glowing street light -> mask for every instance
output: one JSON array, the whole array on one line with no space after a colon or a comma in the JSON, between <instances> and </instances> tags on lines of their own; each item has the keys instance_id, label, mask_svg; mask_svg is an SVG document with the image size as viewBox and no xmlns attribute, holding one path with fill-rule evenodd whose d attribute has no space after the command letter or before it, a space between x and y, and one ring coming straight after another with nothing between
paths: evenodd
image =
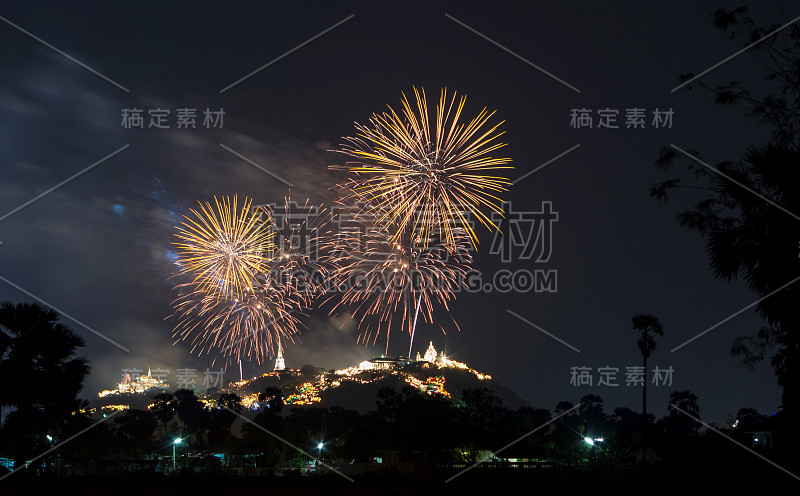
<instances>
[{"instance_id":1,"label":"glowing street light","mask_svg":"<svg viewBox=\"0 0 800 496\"><path fill-rule=\"evenodd\" d=\"M176 446L182 442L182 438L175 438L173 442L173 473L175 472L176 468Z\"/></svg>"},{"instance_id":2,"label":"glowing street light","mask_svg":"<svg viewBox=\"0 0 800 496\"><path fill-rule=\"evenodd\" d=\"M585 437L584 440L588 445L592 445L592 447L595 443L594 440L588 437Z\"/></svg>"}]
</instances>

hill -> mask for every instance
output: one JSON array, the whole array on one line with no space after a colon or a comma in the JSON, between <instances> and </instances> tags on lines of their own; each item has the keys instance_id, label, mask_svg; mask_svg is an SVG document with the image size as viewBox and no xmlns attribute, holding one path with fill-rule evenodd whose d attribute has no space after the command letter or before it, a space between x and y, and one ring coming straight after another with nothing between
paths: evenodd
<instances>
[{"instance_id":1,"label":"hill","mask_svg":"<svg viewBox=\"0 0 800 496\"><path fill-rule=\"evenodd\" d=\"M305 366L302 371L297 369L271 372L249 380L231 383L219 392L235 393L242 397L246 408L258 409L258 394L271 387L281 389L286 404L291 408L312 405L326 407L336 406L365 413L374 409L378 391L385 387L392 387L399 391L407 387L413 387L428 394L445 397L457 402L461 400L462 391L466 389L486 388L502 401L503 406L514 410L530 404L510 390L497 383L490 376L471 369L462 363L442 358L432 361L380 357L346 369L325 371L311 366Z\"/></svg>"},{"instance_id":2,"label":"hill","mask_svg":"<svg viewBox=\"0 0 800 496\"><path fill-rule=\"evenodd\" d=\"M431 343L423 359L417 354L417 359L377 357L346 369L330 370L307 365L300 369L289 369L270 372L250 379L228 383L220 388L213 388L200 395L200 399L208 404L214 404L220 393L234 393L241 397L244 407L251 410L261 409L258 396L268 388L279 389L288 408L297 408L310 405L325 407L335 406L364 413L374 409L380 388L390 387L400 391L404 388L412 387L430 395L443 397L459 403L463 391L467 389L485 388L501 400L504 407L514 410L531 405L513 392L493 380L490 375L471 369L465 364L445 357L443 353L437 354ZM128 408L147 409L157 393L169 391L168 385L151 377L149 371L147 376L138 377L133 380L127 379L114 390L100 392L97 404L103 410L124 409Z\"/></svg>"}]
</instances>

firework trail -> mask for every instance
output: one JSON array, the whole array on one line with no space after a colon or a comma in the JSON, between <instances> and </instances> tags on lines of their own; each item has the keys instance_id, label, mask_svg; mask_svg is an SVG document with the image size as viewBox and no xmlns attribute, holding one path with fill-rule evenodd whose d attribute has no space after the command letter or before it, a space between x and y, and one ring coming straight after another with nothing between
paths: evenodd
<instances>
[{"instance_id":1,"label":"firework trail","mask_svg":"<svg viewBox=\"0 0 800 496\"><path fill-rule=\"evenodd\" d=\"M492 210L502 215L502 200L496 195L507 190L511 183L507 178L495 175L500 169L511 169L510 158L494 157L488 155L506 145L496 140L504 133L497 130L501 124L486 125L494 113L483 109L478 116L466 123L459 121L466 100L466 96L448 98L444 88L434 111L434 121L431 125L425 92L414 88L415 106L403 94L402 109L399 113L390 107L383 114L374 114L367 125L356 124L356 136L347 138L339 151L353 159L342 165L332 165L331 169L354 173L348 186L352 192L344 200L364 202L373 213L378 212L378 225L388 230L393 225L392 239L396 240L402 229L412 226L412 233L423 239L442 238L452 249L456 249L456 229L464 229L470 242L476 247L477 237L468 217L472 217L491 230L497 228L488 215Z\"/></svg>"}]
</instances>

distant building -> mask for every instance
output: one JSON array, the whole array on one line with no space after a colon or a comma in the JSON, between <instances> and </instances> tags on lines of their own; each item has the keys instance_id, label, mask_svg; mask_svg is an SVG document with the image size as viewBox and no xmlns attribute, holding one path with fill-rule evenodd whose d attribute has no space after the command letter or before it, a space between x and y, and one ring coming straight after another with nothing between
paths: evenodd
<instances>
[{"instance_id":1,"label":"distant building","mask_svg":"<svg viewBox=\"0 0 800 496\"><path fill-rule=\"evenodd\" d=\"M769 431L750 431L745 433L752 435L752 446L761 446L769 449L773 449L774 439L774 435L776 431L771 430Z\"/></svg>"},{"instance_id":2,"label":"distant building","mask_svg":"<svg viewBox=\"0 0 800 496\"><path fill-rule=\"evenodd\" d=\"M415 359L404 357L397 357L395 358L382 356L361 362L358 367L359 371L372 370L391 370L398 367L404 367L419 362L427 362L443 366L447 366L448 362L443 352L438 354L431 341L423 357L417 351Z\"/></svg>"},{"instance_id":3,"label":"distant building","mask_svg":"<svg viewBox=\"0 0 800 496\"><path fill-rule=\"evenodd\" d=\"M398 357L394 358L381 356L361 362L358 367L359 370L390 370L394 368L409 365L415 361L405 357Z\"/></svg>"},{"instance_id":4,"label":"distant building","mask_svg":"<svg viewBox=\"0 0 800 496\"><path fill-rule=\"evenodd\" d=\"M286 369L282 350L282 346L280 341L278 341L278 348L274 371L282 371Z\"/></svg>"},{"instance_id":5,"label":"distant building","mask_svg":"<svg viewBox=\"0 0 800 496\"><path fill-rule=\"evenodd\" d=\"M440 365L447 365L447 359L445 356L443 351L438 354L431 341L427 350L426 351L422 361L433 363ZM420 361L419 354L417 352L417 361Z\"/></svg>"},{"instance_id":6,"label":"distant building","mask_svg":"<svg viewBox=\"0 0 800 496\"><path fill-rule=\"evenodd\" d=\"M425 353L423 359L424 361L429 362L435 362L437 358L437 353L431 341L428 348Z\"/></svg>"},{"instance_id":7,"label":"distant building","mask_svg":"<svg viewBox=\"0 0 800 496\"><path fill-rule=\"evenodd\" d=\"M105 390L98 393L98 397L102 398L104 397L123 394L136 394L149 393L160 390L165 391L169 386L162 380L152 376L149 368L147 375L141 375L134 379L131 378L130 373L126 373L125 378L122 383L121 382L115 390Z\"/></svg>"}]
</instances>

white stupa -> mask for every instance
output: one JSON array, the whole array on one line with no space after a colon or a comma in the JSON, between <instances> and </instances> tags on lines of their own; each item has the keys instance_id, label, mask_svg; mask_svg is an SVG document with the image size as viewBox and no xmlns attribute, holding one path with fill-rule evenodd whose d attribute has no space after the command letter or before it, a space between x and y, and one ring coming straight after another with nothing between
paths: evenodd
<instances>
[{"instance_id":1,"label":"white stupa","mask_svg":"<svg viewBox=\"0 0 800 496\"><path fill-rule=\"evenodd\" d=\"M282 351L282 346L280 341L278 341L278 348L274 371L281 371L285 370L285 363Z\"/></svg>"}]
</instances>

